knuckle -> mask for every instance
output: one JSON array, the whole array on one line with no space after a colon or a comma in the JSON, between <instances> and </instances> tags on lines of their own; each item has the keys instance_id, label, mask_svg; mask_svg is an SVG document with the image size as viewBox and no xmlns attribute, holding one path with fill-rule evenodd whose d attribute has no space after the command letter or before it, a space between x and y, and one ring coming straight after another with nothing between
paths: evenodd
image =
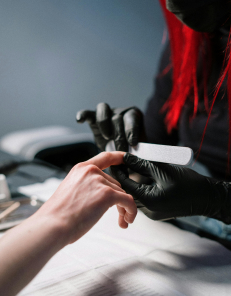
<instances>
[{"instance_id":1,"label":"knuckle","mask_svg":"<svg viewBox=\"0 0 231 296\"><path fill-rule=\"evenodd\" d=\"M96 176L95 174L95 181L98 183L104 183L105 180L103 176L97 174Z\"/></svg>"},{"instance_id":2,"label":"knuckle","mask_svg":"<svg viewBox=\"0 0 231 296\"><path fill-rule=\"evenodd\" d=\"M108 186L104 186L102 190L103 195L104 197L108 197L112 195L113 191L112 188L111 188Z\"/></svg>"},{"instance_id":3,"label":"knuckle","mask_svg":"<svg viewBox=\"0 0 231 296\"><path fill-rule=\"evenodd\" d=\"M76 169L84 167L84 163L82 162L77 163L74 167Z\"/></svg>"},{"instance_id":4,"label":"knuckle","mask_svg":"<svg viewBox=\"0 0 231 296\"><path fill-rule=\"evenodd\" d=\"M99 170L97 166L93 164L90 164L86 166L86 173L88 174L92 174L98 172L98 170Z\"/></svg>"},{"instance_id":5,"label":"knuckle","mask_svg":"<svg viewBox=\"0 0 231 296\"><path fill-rule=\"evenodd\" d=\"M114 204L113 201L114 200L113 197L113 190L111 189L107 186L101 186L99 189L99 194L98 192L99 200L99 201L102 205L103 206L107 208L112 206Z\"/></svg>"},{"instance_id":6,"label":"knuckle","mask_svg":"<svg viewBox=\"0 0 231 296\"><path fill-rule=\"evenodd\" d=\"M85 176L95 174L99 171L98 167L92 164L87 164L87 165L83 162L84 163L79 163L72 168L73 172L74 171L81 169L82 171L82 175Z\"/></svg>"},{"instance_id":7,"label":"knuckle","mask_svg":"<svg viewBox=\"0 0 231 296\"><path fill-rule=\"evenodd\" d=\"M83 163L76 163L78 164L74 165L70 171L72 173L73 173L83 167Z\"/></svg>"}]
</instances>

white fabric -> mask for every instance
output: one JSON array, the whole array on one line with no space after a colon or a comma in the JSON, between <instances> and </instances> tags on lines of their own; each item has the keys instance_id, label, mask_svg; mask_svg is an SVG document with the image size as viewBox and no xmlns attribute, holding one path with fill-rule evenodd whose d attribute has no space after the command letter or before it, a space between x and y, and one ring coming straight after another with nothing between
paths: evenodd
<instances>
[{"instance_id":1,"label":"white fabric","mask_svg":"<svg viewBox=\"0 0 231 296\"><path fill-rule=\"evenodd\" d=\"M37 183L29 185L23 186L18 187L18 192L30 197L33 196L40 200L44 202L48 200L58 187L63 180L54 177L48 179L42 183Z\"/></svg>"},{"instance_id":2,"label":"white fabric","mask_svg":"<svg viewBox=\"0 0 231 296\"><path fill-rule=\"evenodd\" d=\"M171 296L175 295L206 296L226 296L231 295L231 252L216 242L201 238L194 234L179 229L170 224L162 222L154 222L139 212L135 222L125 230L121 229L117 224L118 215L115 207L112 207L103 217L87 234L78 241L66 247L53 257L37 276L19 295L47 296L58 295L66 296L83 295L146 295Z\"/></svg>"}]
</instances>

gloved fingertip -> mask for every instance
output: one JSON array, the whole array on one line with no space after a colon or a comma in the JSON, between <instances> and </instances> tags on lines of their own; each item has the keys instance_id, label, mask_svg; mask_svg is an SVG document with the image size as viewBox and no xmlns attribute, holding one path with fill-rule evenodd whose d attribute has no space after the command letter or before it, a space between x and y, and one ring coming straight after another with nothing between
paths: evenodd
<instances>
[{"instance_id":1,"label":"gloved fingertip","mask_svg":"<svg viewBox=\"0 0 231 296\"><path fill-rule=\"evenodd\" d=\"M118 166L110 166L109 170L111 175L120 182L120 181L125 179L128 178L128 174L127 169L124 165L120 165Z\"/></svg>"},{"instance_id":2,"label":"gloved fingertip","mask_svg":"<svg viewBox=\"0 0 231 296\"><path fill-rule=\"evenodd\" d=\"M127 160L127 156L128 158L130 153L128 152L126 152L123 157L123 160L126 161Z\"/></svg>"},{"instance_id":3,"label":"gloved fingertip","mask_svg":"<svg viewBox=\"0 0 231 296\"><path fill-rule=\"evenodd\" d=\"M104 102L100 102L99 104L98 102L96 109L100 108L107 109L107 110L110 109L111 110L110 106L106 103Z\"/></svg>"},{"instance_id":4,"label":"gloved fingertip","mask_svg":"<svg viewBox=\"0 0 231 296\"><path fill-rule=\"evenodd\" d=\"M134 155L128 152L126 152L123 157L124 163L126 164L128 164L133 160L138 158Z\"/></svg>"},{"instance_id":5,"label":"gloved fingertip","mask_svg":"<svg viewBox=\"0 0 231 296\"><path fill-rule=\"evenodd\" d=\"M102 102L98 104L96 108L96 117L98 122L103 121L111 118L112 114L112 111L110 107L107 103Z\"/></svg>"},{"instance_id":6,"label":"gloved fingertip","mask_svg":"<svg viewBox=\"0 0 231 296\"><path fill-rule=\"evenodd\" d=\"M82 111L78 111L76 115L76 121L79 123L83 123L85 120L85 118L83 118L82 114L83 116L83 112Z\"/></svg>"}]
</instances>

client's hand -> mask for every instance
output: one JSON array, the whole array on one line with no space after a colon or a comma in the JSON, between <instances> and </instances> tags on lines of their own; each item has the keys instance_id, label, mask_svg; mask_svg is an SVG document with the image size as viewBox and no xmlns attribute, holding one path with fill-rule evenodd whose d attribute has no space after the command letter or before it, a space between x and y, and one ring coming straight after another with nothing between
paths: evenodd
<instances>
[{"instance_id":1,"label":"client's hand","mask_svg":"<svg viewBox=\"0 0 231 296\"><path fill-rule=\"evenodd\" d=\"M102 216L110 206L117 205L119 212L119 224L122 228L126 228L135 218L137 211L136 205L131 195L126 194L121 188L119 183L111 177L101 171L111 165L117 165L122 163L123 159L123 152L104 152L89 160L74 167L63 181L50 199L33 215L17 226L7 232L0 240L0 295L9 296L16 295L41 269L53 255L66 245L75 241L85 234Z\"/></svg>"},{"instance_id":2,"label":"client's hand","mask_svg":"<svg viewBox=\"0 0 231 296\"><path fill-rule=\"evenodd\" d=\"M124 162L127 167L140 174L149 177L155 182L151 185L139 184L129 178L126 172L126 168L122 166L111 167L112 174L121 184L123 189L128 193L132 194L138 207L150 218L154 220L163 220L177 217L197 215L201 215L218 219L226 223L231 223L231 214L230 183L218 181L201 175L190 169L182 167L161 163L151 162L136 157L128 153L124 154Z\"/></svg>"},{"instance_id":3,"label":"client's hand","mask_svg":"<svg viewBox=\"0 0 231 296\"><path fill-rule=\"evenodd\" d=\"M143 121L143 117L142 113L139 109L135 107L123 108L115 108L111 109L109 105L105 103L99 103L96 108L96 111L84 110L77 112L76 119L78 123L88 122L92 131L94 135L96 144L102 152L104 151L106 146L109 140L114 140L115 144L116 150L121 151L128 151L128 145L132 146L137 145L138 141L145 141L145 135Z\"/></svg>"},{"instance_id":4,"label":"client's hand","mask_svg":"<svg viewBox=\"0 0 231 296\"><path fill-rule=\"evenodd\" d=\"M128 224L134 221L137 211L136 205L131 195L128 195L121 187L118 181L117 181L102 171L104 169L111 165L121 164L123 160L123 152L103 152L93 158L85 162L77 164L70 172L50 199L43 206L37 213L39 215L49 215L55 219L59 219L61 224L65 226L65 232L68 237L68 243L74 242L86 233L102 216L108 209L108 208L116 204L119 211L119 225L123 228L127 228Z\"/></svg>"}]
</instances>

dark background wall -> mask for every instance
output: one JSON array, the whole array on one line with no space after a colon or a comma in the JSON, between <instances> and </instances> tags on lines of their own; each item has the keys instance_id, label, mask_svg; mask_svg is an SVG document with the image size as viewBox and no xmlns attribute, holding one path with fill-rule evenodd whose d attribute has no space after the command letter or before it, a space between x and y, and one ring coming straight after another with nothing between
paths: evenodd
<instances>
[{"instance_id":1,"label":"dark background wall","mask_svg":"<svg viewBox=\"0 0 231 296\"><path fill-rule=\"evenodd\" d=\"M143 110L147 99L153 90L153 79L161 49L164 24L158 0L0 0L0 122L0 137L9 132L18 130L51 125L61 125L75 127L77 132L89 132L88 124L80 125L75 124L75 115L77 110L88 108L94 109L98 102L107 102L113 106L127 106L136 105Z\"/></svg>"}]
</instances>

